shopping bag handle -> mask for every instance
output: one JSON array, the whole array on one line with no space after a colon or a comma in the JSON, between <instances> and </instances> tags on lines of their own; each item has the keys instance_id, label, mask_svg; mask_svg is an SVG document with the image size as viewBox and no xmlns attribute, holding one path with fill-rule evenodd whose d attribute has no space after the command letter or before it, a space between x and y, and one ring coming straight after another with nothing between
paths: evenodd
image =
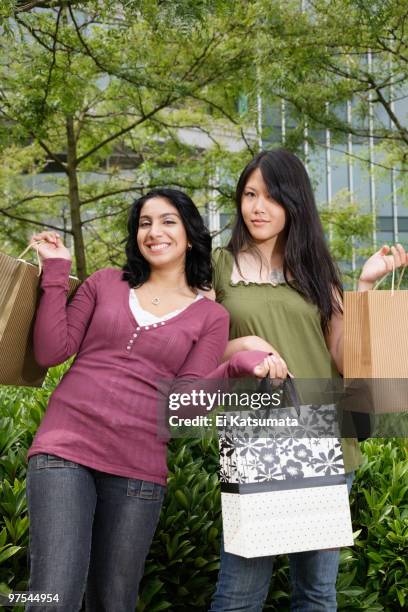
<instances>
[{"instance_id":1,"label":"shopping bag handle","mask_svg":"<svg viewBox=\"0 0 408 612\"><path fill-rule=\"evenodd\" d=\"M292 378L288 376L283 382L282 387L283 393L287 393L289 397L291 403L294 407L297 413L297 416L300 417L300 402L298 394L294 383ZM271 382L270 377L266 376L260 382L257 389L261 392L272 393Z\"/></svg>"},{"instance_id":2,"label":"shopping bag handle","mask_svg":"<svg viewBox=\"0 0 408 612\"><path fill-rule=\"evenodd\" d=\"M17 258L18 260L22 260L23 258L30 249L33 248L35 249L37 257L38 273L37 277L38 276L40 276L42 271L42 263L39 254L38 246L45 241L43 240L38 240L40 241L36 241L31 244L29 244Z\"/></svg>"},{"instance_id":3,"label":"shopping bag handle","mask_svg":"<svg viewBox=\"0 0 408 612\"><path fill-rule=\"evenodd\" d=\"M392 262L393 269L392 272L391 295L394 295L395 278L395 267L394 258ZM398 291L400 287L405 271L406 266L404 265L402 268L397 284L396 289ZM391 273L388 273L384 276L374 285L373 290L379 289L378 288L389 275Z\"/></svg>"}]
</instances>

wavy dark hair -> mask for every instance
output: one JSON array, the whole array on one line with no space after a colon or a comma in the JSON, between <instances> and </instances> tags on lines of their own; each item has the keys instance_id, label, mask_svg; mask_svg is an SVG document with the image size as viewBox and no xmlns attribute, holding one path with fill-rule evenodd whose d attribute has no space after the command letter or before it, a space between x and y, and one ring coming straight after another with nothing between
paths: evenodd
<instances>
[{"instance_id":1,"label":"wavy dark hair","mask_svg":"<svg viewBox=\"0 0 408 612\"><path fill-rule=\"evenodd\" d=\"M212 241L209 233L196 206L189 196L179 190L168 188L160 188L151 191L134 202L130 210L128 221L128 235L125 250L127 260L124 266L122 279L127 281L131 287L137 287L143 284L150 276L150 266L140 252L136 238L139 226L139 219L143 205L150 199L158 197L165 198L178 211L186 232L188 241L193 247L186 252L185 270L187 282L190 287L206 290L211 289L212 272L211 255L211 249Z\"/></svg>"},{"instance_id":2,"label":"wavy dark hair","mask_svg":"<svg viewBox=\"0 0 408 612\"><path fill-rule=\"evenodd\" d=\"M284 250L283 271L287 284L296 290L309 301L317 306L320 312L323 332L328 330L329 322L334 312L342 312L341 300L343 294L339 271L331 256L326 243L323 230L316 206L311 183L304 165L297 156L283 148L261 152L246 166L239 178L236 190L236 200L237 214L228 248L238 265L237 255L243 250L250 249L256 251L256 246L244 222L241 210L241 202L245 186L250 176L256 169L260 170L270 196L285 209L286 215L285 235L286 239ZM288 280L288 272L293 276L293 281Z\"/></svg>"}]
</instances>

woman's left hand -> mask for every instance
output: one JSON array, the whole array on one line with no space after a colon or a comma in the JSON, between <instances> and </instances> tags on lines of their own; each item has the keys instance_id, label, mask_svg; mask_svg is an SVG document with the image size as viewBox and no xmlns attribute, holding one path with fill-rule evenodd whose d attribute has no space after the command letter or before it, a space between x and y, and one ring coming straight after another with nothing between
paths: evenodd
<instances>
[{"instance_id":1,"label":"woman's left hand","mask_svg":"<svg viewBox=\"0 0 408 612\"><path fill-rule=\"evenodd\" d=\"M391 247L385 245L365 262L360 276L358 288L363 291L372 289L374 284L385 275L392 271L394 266L396 270L397 268L408 265L408 255L401 243Z\"/></svg>"},{"instance_id":2,"label":"woman's left hand","mask_svg":"<svg viewBox=\"0 0 408 612\"><path fill-rule=\"evenodd\" d=\"M289 373L285 361L279 356L270 354L254 368L253 373L256 377L261 379L267 376L273 380L277 380L279 384L284 380L285 380Z\"/></svg>"}]
</instances>

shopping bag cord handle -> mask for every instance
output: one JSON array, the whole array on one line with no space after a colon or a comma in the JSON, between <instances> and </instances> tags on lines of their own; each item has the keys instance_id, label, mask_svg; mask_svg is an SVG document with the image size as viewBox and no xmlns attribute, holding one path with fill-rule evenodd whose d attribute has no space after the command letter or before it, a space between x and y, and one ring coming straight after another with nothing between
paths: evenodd
<instances>
[{"instance_id":1,"label":"shopping bag cord handle","mask_svg":"<svg viewBox=\"0 0 408 612\"><path fill-rule=\"evenodd\" d=\"M394 259L393 262L392 278L391 289L391 295L394 295L395 289L397 292L400 288L401 283L404 275L406 266L405 265L403 266L400 274L398 280L396 287L395 286L395 268ZM389 275L391 273L388 273L380 279L374 286L373 289L376 290L383 282Z\"/></svg>"},{"instance_id":2,"label":"shopping bag cord handle","mask_svg":"<svg viewBox=\"0 0 408 612\"><path fill-rule=\"evenodd\" d=\"M17 259L21 260L31 248L34 248L36 252L37 257L38 269L38 276L40 276L42 271L42 264L38 249L39 244L43 243L45 241L41 240L28 245L20 255L19 255Z\"/></svg>"},{"instance_id":3,"label":"shopping bag cord handle","mask_svg":"<svg viewBox=\"0 0 408 612\"><path fill-rule=\"evenodd\" d=\"M404 265L401 271L397 285L396 289L399 290L404 274L405 273L406 265Z\"/></svg>"}]
</instances>

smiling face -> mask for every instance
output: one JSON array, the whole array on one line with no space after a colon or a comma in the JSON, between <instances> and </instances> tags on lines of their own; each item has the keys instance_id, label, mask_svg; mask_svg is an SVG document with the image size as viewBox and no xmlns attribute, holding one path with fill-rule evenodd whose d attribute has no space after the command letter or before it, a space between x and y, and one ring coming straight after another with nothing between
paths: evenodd
<instances>
[{"instance_id":1,"label":"smiling face","mask_svg":"<svg viewBox=\"0 0 408 612\"><path fill-rule=\"evenodd\" d=\"M184 266L186 253L188 246L188 241L186 231L181 218L177 210L167 199L160 197L155 197L146 201L141 209L137 234L137 243L141 254L151 267L162 267L171 264L180 264Z\"/></svg>"},{"instance_id":2,"label":"smiling face","mask_svg":"<svg viewBox=\"0 0 408 612\"><path fill-rule=\"evenodd\" d=\"M241 200L241 211L244 222L251 236L256 243L261 244L274 241L283 232L286 222L286 213L284 207L277 202L270 196L262 175L261 170L258 168L252 172L247 181L244 188Z\"/></svg>"}]
</instances>

